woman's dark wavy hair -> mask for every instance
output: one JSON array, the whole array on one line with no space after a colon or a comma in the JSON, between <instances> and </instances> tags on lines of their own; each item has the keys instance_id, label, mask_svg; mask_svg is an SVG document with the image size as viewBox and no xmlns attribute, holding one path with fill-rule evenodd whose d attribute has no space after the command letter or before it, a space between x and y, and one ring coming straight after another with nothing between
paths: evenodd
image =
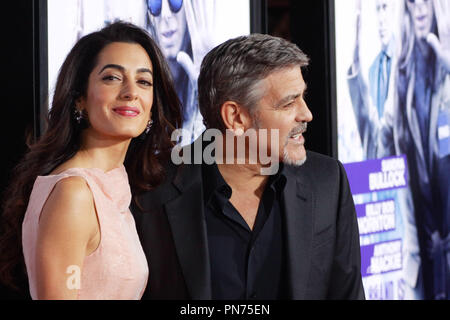
<instances>
[{"instance_id":1,"label":"woman's dark wavy hair","mask_svg":"<svg viewBox=\"0 0 450 320\"><path fill-rule=\"evenodd\" d=\"M78 41L68 55L62 66L57 81L52 106L47 118L47 130L37 142L32 145L22 160L14 169L11 182L4 195L2 221L3 231L0 238L0 281L13 288L18 289L17 280L24 280L25 268L22 247L22 232L21 227L35 179L39 176L49 175L54 169L74 156L81 147L81 133L86 124L78 124L74 116L75 104L78 99L86 95L89 76L97 63L99 54L106 46L114 42L135 43L140 45L147 51L153 66L153 76L154 94L152 110L153 125L148 136L144 133L139 137L132 139L125 159L125 163L133 195L154 188L164 180L164 165L170 158L170 153L173 146L171 139L172 132L181 126L180 103L174 88L169 68L161 51L146 31L132 24L118 21L97 32L86 35Z\"/></svg>"}]
</instances>

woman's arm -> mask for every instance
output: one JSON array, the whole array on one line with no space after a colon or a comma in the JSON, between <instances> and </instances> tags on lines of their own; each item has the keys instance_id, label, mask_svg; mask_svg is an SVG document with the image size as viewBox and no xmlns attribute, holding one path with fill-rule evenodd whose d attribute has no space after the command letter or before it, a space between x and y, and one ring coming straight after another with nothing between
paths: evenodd
<instances>
[{"instance_id":1,"label":"woman's arm","mask_svg":"<svg viewBox=\"0 0 450 320\"><path fill-rule=\"evenodd\" d=\"M81 281L81 274L84 258L97 248L100 240L100 232L92 193L84 179L80 177L69 177L58 182L43 207L40 218L36 251L36 257L37 293L38 299L77 299Z\"/></svg>"}]
</instances>

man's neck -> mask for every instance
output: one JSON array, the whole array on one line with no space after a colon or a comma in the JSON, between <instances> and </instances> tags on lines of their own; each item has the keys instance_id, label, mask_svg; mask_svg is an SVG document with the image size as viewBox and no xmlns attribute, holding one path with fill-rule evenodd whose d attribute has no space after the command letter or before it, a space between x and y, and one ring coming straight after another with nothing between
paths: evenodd
<instances>
[{"instance_id":1,"label":"man's neck","mask_svg":"<svg viewBox=\"0 0 450 320\"><path fill-rule=\"evenodd\" d=\"M258 196L260 198L262 195L265 186L268 180L268 176L261 175L260 170L261 169L259 165L250 165L228 164L218 164L218 168L222 176L228 185L232 188L233 192L245 193Z\"/></svg>"},{"instance_id":2,"label":"man's neck","mask_svg":"<svg viewBox=\"0 0 450 320\"><path fill-rule=\"evenodd\" d=\"M230 200L229 200L246 222L250 229L253 230L259 206L261 200L268 180L268 176L264 176L260 174L260 166L256 165L241 165L233 164L229 165L223 164L218 164L218 168L222 176L232 190L232 194Z\"/></svg>"},{"instance_id":3,"label":"man's neck","mask_svg":"<svg viewBox=\"0 0 450 320\"><path fill-rule=\"evenodd\" d=\"M391 59L394 54L394 42L392 36L387 43L382 43L381 47L381 51L387 56Z\"/></svg>"}]
</instances>

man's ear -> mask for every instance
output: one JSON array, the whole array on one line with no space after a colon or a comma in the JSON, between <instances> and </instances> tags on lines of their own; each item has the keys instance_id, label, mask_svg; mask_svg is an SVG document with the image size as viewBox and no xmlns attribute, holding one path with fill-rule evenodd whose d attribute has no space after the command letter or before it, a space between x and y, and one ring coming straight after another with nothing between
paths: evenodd
<instances>
[{"instance_id":1,"label":"man's ear","mask_svg":"<svg viewBox=\"0 0 450 320\"><path fill-rule=\"evenodd\" d=\"M226 101L222 106L220 111L221 115L225 128L232 131L239 135L243 134L246 130L252 126L252 121L249 113L246 108L243 107L237 103L233 101ZM238 134L237 133L242 133Z\"/></svg>"}]
</instances>

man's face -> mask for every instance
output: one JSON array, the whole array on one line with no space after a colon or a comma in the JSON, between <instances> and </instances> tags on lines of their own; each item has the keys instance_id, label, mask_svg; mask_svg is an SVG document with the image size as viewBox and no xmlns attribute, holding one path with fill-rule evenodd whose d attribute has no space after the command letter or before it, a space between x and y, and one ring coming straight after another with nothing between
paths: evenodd
<instances>
[{"instance_id":1,"label":"man's face","mask_svg":"<svg viewBox=\"0 0 450 320\"><path fill-rule=\"evenodd\" d=\"M282 69L274 72L264 79L261 84L266 91L255 111L254 121L256 129L267 129L269 133L271 129L279 129L279 138L277 145L271 145L269 137L267 148L269 149L267 154L274 154L273 149L277 148L278 154L282 162L293 165L302 165L306 159L306 151L304 146L305 140L302 133L306 131L306 124L312 120L312 115L304 99L304 95L306 90L306 86L299 65Z\"/></svg>"},{"instance_id":2,"label":"man's face","mask_svg":"<svg viewBox=\"0 0 450 320\"><path fill-rule=\"evenodd\" d=\"M378 24L378 30L381 42L383 47L387 47L392 36L392 32L393 10L393 4L391 0L376 0L376 8Z\"/></svg>"},{"instance_id":3,"label":"man's face","mask_svg":"<svg viewBox=\"0 0 450 320\"><path fill-rule=\"evenodd\" d=\"M421 40L425 39L432 29L434 13L433 8L433 4L431 0L406 0L408 9L414 25L414 29L415 35L417 39Z\"/></svg>"}]
</instances>

